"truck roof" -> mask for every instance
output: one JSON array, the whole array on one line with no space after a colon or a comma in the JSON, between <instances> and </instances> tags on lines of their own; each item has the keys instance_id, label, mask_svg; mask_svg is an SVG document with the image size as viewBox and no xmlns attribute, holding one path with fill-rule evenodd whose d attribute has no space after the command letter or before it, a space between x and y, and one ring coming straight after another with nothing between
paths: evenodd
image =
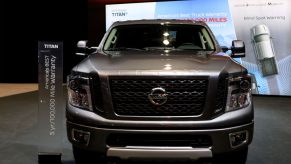
<instances>
[{"instance_id":1,"label":"truck roof","mask_svg":"<svg viewBox=\"0 0 291 164\"><path fill-rule=\"evenodd\" d=\"M207 26L205 22L201 21L187 20L171 19L143 19L141 20L134 20L120 21L114 22L112 26L124 25L141 24L181 24L196 25L200 25Z\"/></svg>"}]
</instances>

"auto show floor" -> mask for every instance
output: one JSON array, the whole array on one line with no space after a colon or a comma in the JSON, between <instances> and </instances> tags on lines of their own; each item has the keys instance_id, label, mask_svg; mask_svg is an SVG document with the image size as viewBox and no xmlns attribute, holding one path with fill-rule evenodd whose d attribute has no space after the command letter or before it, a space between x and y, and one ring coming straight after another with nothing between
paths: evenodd
<instances>
[{"instance_id":1,"label":"auto show floor","mask_svg":"<svg viewBox=\"0 0 291 164\"><path fill-rule=\"evenodd\" d=\"M38 84L36 83L30 83L26 84L20 83L0 83L0 98L2 97L9 96L22 93L30 92L38 90Z\"/></svg>"},{"instance_id":2,"label":"auto show floor","mask_svg":"<svg viewBox=\"0 0 291 164\"><path fill-rule=\"evenodd\" d=\"M39 137L37 129L38 128L37 121L38 104L37 103L38 95L36 91L10 96L0 98L0 164L37 164L38 141ZM250 147L247 164L272 164L276 163L285 164L289 164L291 160L291 97L265 97L257 96L254 97L255 117L255 133L253 142ZM69 143L66 138L66 133L64 130L63 139L63 156L62 158L63 164L74 164L74 161L70 144Z\"/></svg>"}]
</instances>

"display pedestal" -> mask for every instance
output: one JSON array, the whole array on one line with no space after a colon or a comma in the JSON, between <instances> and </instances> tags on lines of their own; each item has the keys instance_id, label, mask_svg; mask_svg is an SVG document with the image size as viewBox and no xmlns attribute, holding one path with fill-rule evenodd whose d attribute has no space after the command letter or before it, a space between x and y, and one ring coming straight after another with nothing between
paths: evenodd
<instances>
[{"instance_id":1,"label":"display pedestal","mask_svg":"<svg viewBox=\"0 0 291 164\"><path fill-rule=\"evenodd\" d=\"M60 153L38 153L38 163L41 164L60 164L62 163L61 158L62 154Z\"/></svg>"}]
</instances>

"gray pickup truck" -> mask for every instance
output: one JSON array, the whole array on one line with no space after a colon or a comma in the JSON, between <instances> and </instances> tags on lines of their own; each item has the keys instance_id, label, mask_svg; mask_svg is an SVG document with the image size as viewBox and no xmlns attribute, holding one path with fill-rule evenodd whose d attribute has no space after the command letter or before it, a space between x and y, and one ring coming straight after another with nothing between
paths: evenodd
<instances>
[{"instance_id":1,"label":"gray pickup truck","mask_svg":"<svg viewBox=\"0 0 291 164\"><path fill-rule=\"evenodd\" d=\"M248 146L251 142L253 137L254 115L251 93L251 77L246 69L232 58L245 57L245 47L243 42L239 40L234 40L230 48L220 46L208 26L203 22L180 20L140 20L133 21L115 22L106 33L98 47L88 47L86 41L78 42L78 55L88 55L84 60L74 67L68 77L68 98L66 110L68 139L72 144L75 159L77 163L98 163L103 162L107 159L143 159L198 160L210 159L214 163L245 163L247 158ZM231 56L225 55L226 50L231 50Z\"/></svg>"}]
</instances>

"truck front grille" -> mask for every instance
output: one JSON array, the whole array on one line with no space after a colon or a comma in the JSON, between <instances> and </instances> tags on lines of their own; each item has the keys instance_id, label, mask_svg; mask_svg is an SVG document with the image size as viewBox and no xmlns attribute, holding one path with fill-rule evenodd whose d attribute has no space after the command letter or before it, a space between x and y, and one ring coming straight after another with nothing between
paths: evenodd
<instances>
[{"instance_id":1,"label":"truck front grille","mask_svg":"<svg viewBox=\"0 0 291 164\"><path fill-rule=\"evenodd\" d=\"M168 79L111 79L110 82L111 91L114 108L115 113L119 115L138 116L189 116L200 115L203 111L204 106L207 92L208 82L208 78L190 79L172 79L166 78ZM165 104L161 105L155 105L149 101L148 96L151 92L153 88L157 88L158 87L165 89L167 96L167 100Z\"/></svg>"}]
</instances>

